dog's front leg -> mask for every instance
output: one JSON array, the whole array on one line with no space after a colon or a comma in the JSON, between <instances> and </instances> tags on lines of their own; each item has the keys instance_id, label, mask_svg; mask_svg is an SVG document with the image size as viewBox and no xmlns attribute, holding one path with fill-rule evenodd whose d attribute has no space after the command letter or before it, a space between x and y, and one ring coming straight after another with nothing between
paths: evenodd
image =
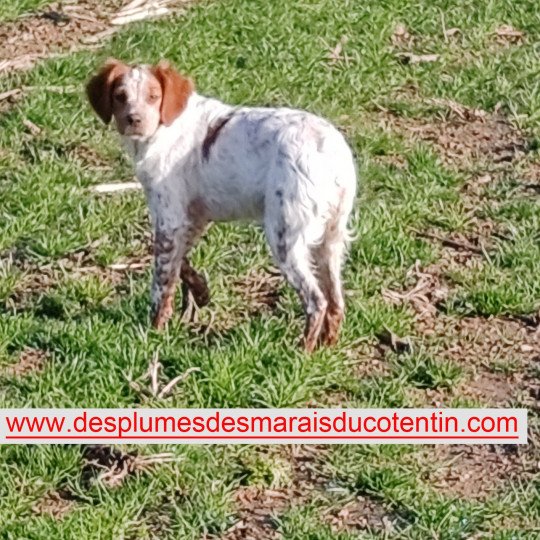
<instances>
[{"instance_id":1,"label":"dog's front leg","mask_svg":"<svg viewBox=\"0 0 540 540\"><path fill-rule=\"evenodd\" d=\"M156 227L154 243L154 270L151 295L152 307L152 323L155 328L159 329L163 328L174 312L174 298L182 261L186 250L185 228L181 226L174 229L163 230Z\"/></svg>"}]
</instances>

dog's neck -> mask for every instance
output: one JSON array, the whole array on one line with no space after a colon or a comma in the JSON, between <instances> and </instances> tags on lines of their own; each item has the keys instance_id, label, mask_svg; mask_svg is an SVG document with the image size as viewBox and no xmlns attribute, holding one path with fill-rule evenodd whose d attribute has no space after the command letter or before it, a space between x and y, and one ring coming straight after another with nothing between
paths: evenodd
<instances>
[{"instance_id":1,"label":"dog's neck","mask_svg":"<svg viewBox=\"0 0 540 540\"><path fill-rule=\"evenodd\" d=\"M182 156L190 154L194 148L201 147L210 125L219 117L228 113L233 108L214 99L205 97L193 92L190 97L186 107L180 116L176 118L170 126L160 125L154 134L147 138L136 139L129 137L121 136L122 142L134 164L137 176L144 171L144 176L152 176L152 170L159 170L162 177L164 168L169 161L171 165L177 163Z\"/></svg>"}]
</instances>

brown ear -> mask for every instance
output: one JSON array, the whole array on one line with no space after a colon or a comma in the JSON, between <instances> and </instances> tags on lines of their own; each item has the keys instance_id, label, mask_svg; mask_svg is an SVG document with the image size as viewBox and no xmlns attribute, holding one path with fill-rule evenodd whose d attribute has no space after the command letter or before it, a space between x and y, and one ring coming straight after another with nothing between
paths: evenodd
<instances>
[{"instance_id":1,"label":"brown ear","mask_svg":"<svg viewBox=\"0 0 540 540\"><path fill-rule=\"evenodd\" d=\"M194 88L194 84L192 80L181 75L172 68L168 62L161 61L158 65L152 68L152 72L161 84L162 90L162 98L160 114L161 114L161 123L168 126L179 116L186 107L188 99Z\"/></svg>"},{"instance_id":2,"label":"brown ear","mask_svg":"<svg viewBox=\"0 0 540 540\"><path fill-rule=\"evenodd\" d=\"M87 96L91 105L100 118L107 124L110 122L112 115L112 90L115 80L120 76L126 73L130 69L127 65L115 59L109 59L100 70L88 83L86 87Z\"/></svg>"}]
</instances>

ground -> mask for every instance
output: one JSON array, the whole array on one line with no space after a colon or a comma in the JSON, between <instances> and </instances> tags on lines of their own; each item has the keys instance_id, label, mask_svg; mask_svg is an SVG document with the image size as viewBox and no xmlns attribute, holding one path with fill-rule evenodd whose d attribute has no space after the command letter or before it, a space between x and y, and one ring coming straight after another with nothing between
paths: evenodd
<instances>
[{"instance_id":1,"label":"ground","mask_svg":"<svg viewBox=\"0 0 540 540\"><path fill-rule=\"evenodd\" d=\"M455 539L534 539L540 536L538 401L540 360L540 88L538 74L540 19L536 0L455 0L319 1L212 0L174 5L170 15L111 29L109 19L122 2L65 2L63 6L28 0L0 5L0 254L0 407L300 407L308 405L356 407L521 406L530 409L528 446L146 446L142 447L10 446L0 447L0 537L8 539L234 539L349 540L354 538ZM150 63L164 56L194 78L200 91L231 103L298 106L328 117L345 133L357 157L360 189L352 224L355 235L346 266L347 318L339 346L307 356L300 350L301 311L294 294L276 275L260 230L248 225L215 226L194 253L193 264L204 271L213 292L212 303L184 322L177 319L161 334L148 328L151 235L141 191L99 194L92 187L107 182L132 181L132 173L111 129L104 129L85 102L82 85L101 62L111 56ZM171 393L154 398L144 377L151 361L160 361L160 388L177 375L187 374Z\"/></svg>"}]
</instances>

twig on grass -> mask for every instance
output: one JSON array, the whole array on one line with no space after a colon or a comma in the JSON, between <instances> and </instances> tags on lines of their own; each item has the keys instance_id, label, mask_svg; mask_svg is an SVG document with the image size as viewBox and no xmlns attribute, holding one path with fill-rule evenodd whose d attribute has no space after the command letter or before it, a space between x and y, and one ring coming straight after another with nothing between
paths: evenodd
<instances>
[{"instance_id":1,"label":"twig on grass","mask_svg":"<svg viewBox=\"0 0 540 540\"><path fill-rule=\"evenodd\" d=\"M21 93L23 89L18 88L17 89L13 89L2 93L0 93L0 101L2 101L9 98L17 95ZM2 64L2 62L0 62L0 67Z\"/></svg>"},{"instance_id":2,"label":"twig on grass","mask_svg":"<svg viewBox=\"0 0 540 540\"><path fill-rule=\"evenodd\" d=\"M145 374L137 381L133 380L131 374L124 373L130 387L138 393L144 395L149 395L154 398L159 399L164 399L170 395L175 387L180 383L186 380L190 374L201 371L199 367L190 367L183 373L175 377L160 388L159 376L163 366L159 361L159 355L156 351L152 357L149 367ZM149 390L144 388L141 382L150 379L150 386Z\"/></svg>"},{"instance_id":3,"label":"twig on grass","mask_svg":"<svg viewBox=\"0 0 540 540\"><path fill-rule=\"evenodd\" d=\"M28 129L32 135L38 135L42 132L42 128L41 128L28 119L27 120L26 118L22 120L23 125L28 128Z\"/></svg>"},{"instance_id":4,"label":"twig on grass","mask_svg":"<svg viewBox=\"0 0 540 540\"><path fill-rule=\"evenodd\" d=\"M158 370L163 366L159 363L157 351L153 356L149 369L148 373L150 377L151 381L151 390L153 397L157 396L159 388L158 383Z\"/></svg>"},{"instance_id":5,"label":"twig on grass","mask_svg":"<svg viewBox=\"0 0 540 540\"><path fill-rule=\"evenodd\" d=\"M106 38L112 35L118 31L118 27L111 27L99 33L91 35L81 38L81 43L88 45L98 45Z\"/></svg>"},{"instance_id":6,"label":"twig on grass","mask_svg":"<svg viewBox=\"0 0 540 540\"><path fill-rule=\"evenodd\" d=\"M395 56L404 64L410 64L429 63L438 61L440 55L436 54L426 54L418 55L408 52L403 53L399 53Z\"/></svg>"},{"instance_id":7,"label":"twig on grass","mask_svg":"<svg viewBox=\"0 0 540 540\"><path fill-rule=\"evenodd\" d=\"M481 109L467 107L454 101L455 100L436 98L432 98L428 100L435 105L448 108L463 120L477 120L484 121L487 116L487 112Z\"/></svg>"},{"instance_id":8,"label":"twig on grass","mask_svg":"<svg viewBox=\"0 0 540 540\"><path fill-rule=\"evenodd\" d=\"M184 373L176 377L169 382L166 386L162 388L157 397L160 399L166 397L172 390L177 384L185 380L191 373L196 372L200 372L200 368L196 367L192 367L187 369Z\"/></svg>"},{"instance_id":9,"label":"twig on grass","mask_svg":"<svg viewBox=\"0 0 540 540\"><path fill-rule=\"evenodd\" d=\"M44 86L24 86L20 89L25 92L29 92L37 90L43 92L66 93L77 93L81 90L76 86L72 85L68 86L55 86L48 85Z\"/></svg>"},{"instance_id":10,"label":"twig on grass","mask_svg":"<svg viewBox=\"0 0 540 540\"><path fill-rule=\"evenodd\" d=\"M136 189L142 189L141 183L137 182L123 182L119 183L110 183L100 184L92 187L92 191L99 193L111 193L121 191Z\"/></svg>"},{"instance_id":11,"label":"twig on grass","mask_svg":"<svg viewBox=\"0 0 540 540\"><path fill-rule=\"evenodd\" d=\"M117 263L109 265L107 266L112 270L116 271L129 270L136 270L144 268L148 266L148 262L143 262L135 263L137 262L133 263Z\"/></svg>"},{"instance_id":12,"label":"twig on grass","mask_svg":"<svg viewBox=\"0 0 540 540\"><path fill-rule=\"evenodd\" d=\"M476 254L484 256L485 254L484 250L478 247L474 246L469 243L457 240L452 239L438 235L434 233L419 231L415 229L411 229L414 233L421 237L441 242L442 245L448 247L455 249L468 251Z\"/></svg>"},{"instance_id":13,"label":"twig on grass","mask_svg":"<svg viewBox=\"0 0 540 540\"><path fill-rule=\"evenodd\" d=\"M153 1L147 2L143 6L139 0L133 2L124 8L123 8L112 17L110 22L114 25L123 25L132 22L146 19L151 17L155 17L168 14L170 11L166 5L171 2L169 0Z\"/></svg>"}]
</instances>

